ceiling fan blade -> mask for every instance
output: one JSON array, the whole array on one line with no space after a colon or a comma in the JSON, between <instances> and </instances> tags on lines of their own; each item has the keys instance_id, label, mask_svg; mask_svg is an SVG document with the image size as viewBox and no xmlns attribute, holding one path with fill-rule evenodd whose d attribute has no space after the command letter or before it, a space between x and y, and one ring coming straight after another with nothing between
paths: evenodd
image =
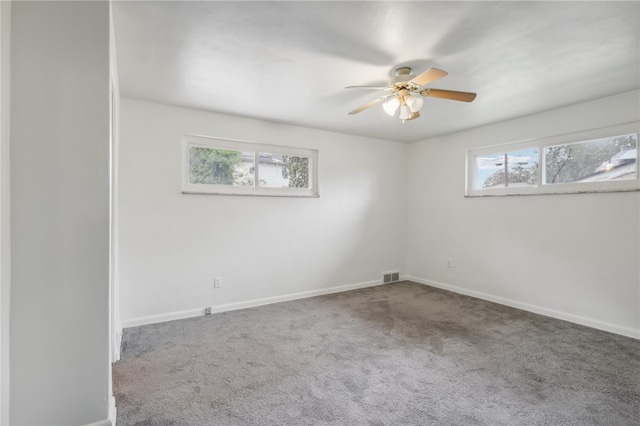
<instances>
[{"instance_id":1,"label":"ceiling fan blade","mask_svg":"<svg viewBox=\"0 0 640 426\"><path fill-rule=\"evenodd\" d=\"M406 120L407 121L416 119L420 117L420 115L419 111L416 111L411 117Z\"/></svg>"},{"instance_id":2,"label":"ceiling fan blade","mask_svg":"<svg viewBox=\"0 0 640 426\"><path fill-rule=\"evenodd\" d=\"M476 93L455 91L448 90L432 89L428 89L420 92L423 96L427 96L459 101L468 102L472 102L476 97Z\"/></svg>"},{"instance_id":3,"label":"ceiling fan blade","mask_svg":"<svg viewBox=\"0 0 640 426\"><path fill-rule=\"evenodd\" d=\"M348 86L344 88L347 89L363 89L382 90L392 90L392 87L386 86Z\"/></svg>"},{"instance_id":4,"label":"ceiling fan blade","mask_svg":"<svg viewBox=\"0 0 640 426\"><path fill-rule=\"evenodd\" d=\"M358 113L385 100L395 96L395 94L388 94L374 100L357 108L347 114L352 115L353 115Z\"/></svg>"},{"instance_id":5,"label":"ceiling fan blade","mask_svg":"<svg viewBox=\"0 0 640 426\"><path fill-rule=\"evenodd\" d=\"M422 86L429 83L446 76L448 73L442 70L435 68L429 68L429 69L410 80L410 82L418 86Z\"/></svg>"}]
</instances>

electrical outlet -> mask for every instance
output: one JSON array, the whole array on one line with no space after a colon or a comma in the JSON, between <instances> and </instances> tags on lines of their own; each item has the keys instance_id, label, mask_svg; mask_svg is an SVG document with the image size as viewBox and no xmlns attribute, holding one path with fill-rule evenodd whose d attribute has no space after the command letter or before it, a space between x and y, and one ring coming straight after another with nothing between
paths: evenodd
<instances>
[{"instance_id":1,"label":"electrical outlet","mask_svg":"<svg viewBox=\"0 0 640 426\"><path fill-rule=\"evenodd\" d=\"M210 315L212 312L212 308L210 307L206 307L205 310L205 315Z\"/></svg>"},{"instance_id":2,"label":"electrical outlet","mask_svg":"<svg viewBox=\"0 0 640 426\"><path fill-rule=\"evenodd\" d=\"M452 268L453 266L453 262L452 258L447 258L446 261L446 267L448 268Z\"/></svg>"},{"instance_id":3,"label":"electrical outlet","mask_svg":"<svg viewBox=\"0 0 640 426\"><path fill-rule=\"evenodd\" d=\"M220 277L214 277L214 288L221 288L222 284L222 278Z\"/></svg>"}]
</instances>

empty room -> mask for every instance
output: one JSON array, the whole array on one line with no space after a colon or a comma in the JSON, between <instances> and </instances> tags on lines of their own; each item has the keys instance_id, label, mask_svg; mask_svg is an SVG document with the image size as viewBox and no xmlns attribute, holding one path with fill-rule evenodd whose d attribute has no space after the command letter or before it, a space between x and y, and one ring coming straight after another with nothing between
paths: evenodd
<instances>
[{"instance_id":1,"label":"empty room","mask_svg":"<svg viewBox=\"0 0 640 426\"><path fill-rule=\"evenodd\" d=\"M637 163L640 126L640 1L463 2L192 1L13 1L0 2L0 320L0 425L640 425L640 182Z\"/></svg>"}]
</instances>

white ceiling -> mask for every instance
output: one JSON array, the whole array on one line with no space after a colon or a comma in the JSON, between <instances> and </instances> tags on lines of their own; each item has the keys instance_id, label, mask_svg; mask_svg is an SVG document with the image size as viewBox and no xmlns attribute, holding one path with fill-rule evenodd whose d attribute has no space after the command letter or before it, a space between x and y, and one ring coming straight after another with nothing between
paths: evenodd
<instances>
[{"instance_id":1,"label":"white ceiling","mask_svg":"<svg viewBox=\"0 0 640 426\"><path fill-rule=\"evenodd\" d=\"M126 96L216 112L376 138L410 142L639 88L640 84L640 2L624 2L242 2L128 1L114 3L114 22L121 93ZM387 84L397 66L412 66L415 74L434 66L450 73L427 87L476 92L479 97L471 104L427 97L419 119L404 123L384 113L380 104L351 117L347 112L382 95L376 91L344 89L348 85Z\"/></svg>"}]
</instances>

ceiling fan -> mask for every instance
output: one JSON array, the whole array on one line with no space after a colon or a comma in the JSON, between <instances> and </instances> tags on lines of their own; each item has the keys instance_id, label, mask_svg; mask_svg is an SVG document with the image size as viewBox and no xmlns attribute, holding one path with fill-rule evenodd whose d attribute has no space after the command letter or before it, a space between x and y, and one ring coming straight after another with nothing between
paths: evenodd
<instances>
[{"instance_id":1,"label":"ceiling fan","mask_svg":"<svg viewBox=\"0 0 640 426\"><path fill-rule=\"evenodd\" d=\"M391 81L389 86L349 86L345 88L382 90L391 92L351 111L348 115L353 115L384 101L383 108L387 114L394 116L399 109L399 117L403 122L420 117L419 111L423 105L423 99L417 95L467 102L472 102L476 97L476 93L436 89L422 88L427 84L446 76L448 72L435 68L430 68L417 76L411 75L412 69L408 67L401 67L396 69L395 76Z\"/></svg>"}]
</instances>

